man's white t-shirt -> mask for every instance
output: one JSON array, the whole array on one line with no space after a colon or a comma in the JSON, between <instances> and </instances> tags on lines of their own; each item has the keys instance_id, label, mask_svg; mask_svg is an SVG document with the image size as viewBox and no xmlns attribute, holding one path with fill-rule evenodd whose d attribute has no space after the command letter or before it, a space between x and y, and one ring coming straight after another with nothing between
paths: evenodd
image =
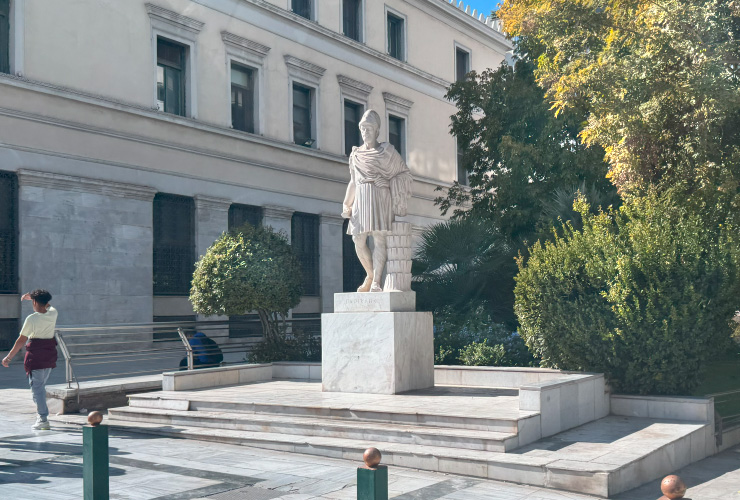
<instances>
[{"instance_id":1,"label":"man's white t-shirt","mask_svg":"<svg viewBox=\"0 0 740 500\"><path fill-rule=\"evenodd\" d=\"M46 313L42 313L34 312L27 317L21 330L20 335L27 337L29 339L49 339L54 337L54 332L58 313L56 309L51 306Z\"/></svg>"}]
</instances>

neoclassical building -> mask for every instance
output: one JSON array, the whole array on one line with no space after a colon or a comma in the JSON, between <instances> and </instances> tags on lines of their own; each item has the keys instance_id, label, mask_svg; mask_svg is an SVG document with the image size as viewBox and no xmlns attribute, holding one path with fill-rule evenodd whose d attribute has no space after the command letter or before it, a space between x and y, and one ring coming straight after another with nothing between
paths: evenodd
<instances>
[{"instance_id":1,"label":"neoclassical building","mask_svg":"<svg viewBox=\"0 0 740 500\"><path fill-rule=\"evenodd\" d=\"M39 286L51 290L63 324L143 323L195 317L187 298L193 263L223 231L247 221L283 230L297 251L303 265L305 296L292 315L309 319L331 310L333 293L358 286L356 257L342 230L341 204L348 179L347 154L360 140L357 124L364 110L374 108L384 119L380 138L392 142L405 158L416 180L407 218L418 231L441 218L434 204L435 188L449 186L458 177L456 141L449 134L449 118L456 110L444 97L448 85L469 71L499 66L510 46L494 21L446 0L139 0L116 1L0 0L0 344L16 336L19 319L31 311L20 303L20 293Z\"/></svg>"}]
</instances>

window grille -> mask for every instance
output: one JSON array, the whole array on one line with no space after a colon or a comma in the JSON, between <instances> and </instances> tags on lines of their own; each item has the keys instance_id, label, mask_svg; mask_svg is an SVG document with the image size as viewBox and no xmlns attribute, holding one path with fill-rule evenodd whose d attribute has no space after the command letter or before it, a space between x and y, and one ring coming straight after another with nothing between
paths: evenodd
<instances>
[{"instance_id":1,"label":"window grille","mask_svg":"<svg viewBox=\"0 0 740 500\"><path fill-rule=\"evenodd\" d=\"M292 0L292 11L298 15L307 19L312 19L312 12L311 14L312 7L311 0Z\"/></svg>"},{"instance_id":2,"label":"window grille","mask_svg":"<svg viewBox=\"0 0 740 500\"><path fill-rule=\"evenodd\" d=\"M194 203L192 198L168 194L158 193L154 199L153 213L154 217L153 224L154 240L153 249L154 257L153 261L154 295L166 295L185 296L189 295L195 260L194 209Z\"/></svg>"},{"instance_id":3,"label":"window grille","mask_svg":"<svg viewBox=\"0 0 740 500\"><path fill-rule=\"evenodd\" d=\"M303 289L303 295L310 296L318 296L320 285L319 262L319 217L311 214L298 213L294 213L292 217L291 243L295 253L299 260L302 269Z\"/></svg>"},{"instance_id":4,"label":"window grille","mask_svg":"<svg viewBox=\"0 0 740 500\"><path fill-rule=\"evenodd\" d=\"M344 35L357 41L360 41L361 33L361 4L362 0L343 0L343 31Z\"/></svg>"},{"instance_id":5,"label":"window grille","mask_svg":"<svg viewBox=\"0 0 740 500\"><path fill-rule=\"evenodd\" d=\"M157 42L157 104L160 111L177 115L185 116L185 61L186 47L180 44L158 37Z\"/></svg>"},{"instance_id":6,"label":"window grille","mask_svg":"<svg viewBox=\"0 0 740 500\"><path fill-rule=\"evenodd\" d=\"M389 118L389 141L395 148L401 156L405 156L404 143L404 134L405 120L402 118L390 115Z\"/></svg>"},{"instance_id":7,"label":"window grille","mask_svg":"<svg viewBox=\"0 0 740 500\"><path fill-rule=\"evenodd\" d=\"M18 337L20 330L20 324L19 320L14 318L15 319L0 319L0 351L9 351Z\"/></svg>"},{"instance_id":8,"label":"window grille","mask_svg":"<svg viewBox=\"0 0 740 500\"><path fill-rule=\"evenodd\" d=\"M0 0L0 73L9 73L10 71L10 0Z\"/></svg>"},{"instance_id":9,"label":"window grille","mask_svg":"<svg viewBox=\"0 0 740 500\"><path fill-rule=\"evenodd\" d=\"M0 294L13 294L18 293L18 200L17 177L14 173L0 172Z\"/></svg>"},{"instance_id":10,"label":"window grille","mask_svg":"<svg viewBox=\"0 0 740 500\"><path fill-rule=\"evenodd\" d=\"M182 323L181 327L186 335L195 333L195 329L196 315L180 315L178 316L153 316L153 323ZM169 326L160 328L155 327L153 330L153 340L158 341L182 341L177 330L179 326L175 325Z\"/></svg>"},{"instance_id":11,"label":"window grille","mask_svg":"<svg viewBox=\"0 0 740 500\"><path fill-rule=\"evenodd\" d=\"M251 133L255 133L255 71L238 65L232 64L231 69L231 93L232 125L234 129Z\"/></svg>"},{"instance_id":12,"label":"window grille","mask_svg":"<svg viewBox=\"0 0 740 500\"><path fill-rule=\"evenodd\" d=\"M363 113L363 105L344 100L344 107L345 143L345 155L349 156L351 154L353 146L359 146L362 144L362 140L359 128L359 123Z\"/></svg>"},{"instance_id":13,"label":"window grille","mask_svg":"<svg viewBox=\"0 0 740 500\"><path fill-rule=\"evenodd\" d=\"M367 274L360 262L356 252L353 240L351 235L346 234L349 221L345 219L343 227L343 292L356 292L358 287L361 285Z\"/></svg>"},{"instance_id":14,"label":"window grille","mask_svg":"<svg viewBox=\"0 0 740 500\"><path fill-rule=\"evenodd\" d=\"M307 147L311 147L315 141L312 137L312 89L298 84L293 84L293 121L294 143Z\"/></svg>"},{"instance_id":15,"label":"window grille","mask_svg":"<svg viewBox=\"0 0 740 500\"><path fill-rule=\"evenodd\" d=\"M400 60L404 60L404 19L388 12L387 17L388 51L390 56Z\"/></svg>"},{"instance_id":16,"label":"window grille","mask_svg":"<svg viewBox=\"0 0 740 500\"><path fill-rule=\"evenodd\" d=\"M465 77L470 70L470 54L467 52L457 47L456 52L456 80L461 81L465 79Z\"/></svg>"},{"instance_id":17,"label":"window grille","mask_svg":"<svg viewBox=\"0 0 740 500\"><path fill-rule=\"evenodd\" d=\"M258 206L239 204L231 204L229 208L228 219L228 228L230 231L239 227L247 223L255 227L260 226L262 222L262 208Z\"/></svg>"}]
</instances>

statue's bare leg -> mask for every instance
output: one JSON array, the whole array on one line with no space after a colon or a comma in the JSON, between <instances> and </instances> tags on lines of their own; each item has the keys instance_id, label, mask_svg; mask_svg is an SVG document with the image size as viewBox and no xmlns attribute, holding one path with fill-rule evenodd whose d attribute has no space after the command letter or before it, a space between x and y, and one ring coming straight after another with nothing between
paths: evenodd
<instances>
[{"instance_id":1,"label":"statue's bare leg","mask_svg":"<svg viewBox=\"0 0 740 500\"><path fill-rule=\"evenodd\" d=\"M374 249L372 253L373 272L372 283L370 290L372 292L382 292L382 286L381 281L386 262L387 254L387 243L386 234L383 232L372 232Z\"/></svg>"},{"instance_id":2,"label":"statue's bare leg","mask_svg":"<svg viewBox=\"0 0 740 500\"><path fill-rule=\"evenodd\" d=\"M366 292L370 291L371 286L373 279L373 255L368 246L367 245L367 241L368 233L361 233L352 237L355 244L356 253L366 273L366 278L358 289L357 292Z\"/></svg>"}]
</instances>

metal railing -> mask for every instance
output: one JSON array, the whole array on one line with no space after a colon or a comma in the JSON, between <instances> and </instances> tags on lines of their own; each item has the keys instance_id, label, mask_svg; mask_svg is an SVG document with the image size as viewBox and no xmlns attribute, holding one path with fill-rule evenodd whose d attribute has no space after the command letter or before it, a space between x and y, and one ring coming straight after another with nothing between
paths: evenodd
<instances>
[{"instance_id":1,"label":"metal railing","mask_svg":"<svg viewBox=\"0 0 740 500\"><path fill-rule=\"evenodd\" d=\"M65 376L68 389L75 383L79 392L79 382L84 381L145 375L185 369L190 370L201 368L246 363L248 355L256 345L263 340L261 325L258 318L246 316L235 320L225 320L113 325L89 325L57 328L55 334L65 360ZM298 328L316 334L321 333L317 318L295 318L285 322L288 332ZM193 342L193 337L199 331L218 344L218 350ZM219 352L223 355L223 360L217 363L200 363L198 358Z\"/></svg>"},{"instance_id":2,"label":"metal railing","mask_svg":"<svg viewBox=\"0 0 740 500\"><path fill-rule=\"evenodd\" d=\"M740 390L733 390L724 392L706 395L714 399L715 417L715 430L718 444L721 444L722 434L727 431L740 427Z\"/></svg>"}]
</instances>

